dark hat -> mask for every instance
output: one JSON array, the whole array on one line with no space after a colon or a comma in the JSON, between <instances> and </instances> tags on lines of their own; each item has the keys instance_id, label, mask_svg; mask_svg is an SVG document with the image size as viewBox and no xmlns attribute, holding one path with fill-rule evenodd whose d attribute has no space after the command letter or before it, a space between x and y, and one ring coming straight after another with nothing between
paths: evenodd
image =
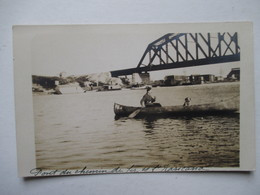
<instances>
[{"instance_id":1,"label":"dark hat","mask_svg":"<svg viewBox=\"0 0 260 195\"><path fill-rule=\"evenodd\" d=\"M149 86L146 87L147 91L150 91L152 88Z\"/></svg>"}]
</instances>

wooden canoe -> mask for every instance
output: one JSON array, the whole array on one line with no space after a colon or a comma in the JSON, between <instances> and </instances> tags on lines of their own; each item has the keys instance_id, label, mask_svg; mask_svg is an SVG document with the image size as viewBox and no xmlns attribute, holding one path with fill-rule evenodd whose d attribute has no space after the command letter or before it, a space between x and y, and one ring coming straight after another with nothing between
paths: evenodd
<instances>
[{"instance_id":1,"label":"wooden canoe","mask_svg":"<svg viewBox=\"0 0 260 195\"><path fill-rule=\"evenodd\" d=\"M152 107L137 107L121 105L116 103L114 105L114 112L117 117L122 116L129 116L129 115L137 110L141 110L138 113L138 117L154 115L169 115L173 116L188 115L186 116L193 115L199 115L206 114L211 115L215 114L234 113L238 112L239 109L237 104L233 103L221 102L217 103L205 104L198 105L182 106L184 105L174 106Z\"/></svg>"}]
</instances>

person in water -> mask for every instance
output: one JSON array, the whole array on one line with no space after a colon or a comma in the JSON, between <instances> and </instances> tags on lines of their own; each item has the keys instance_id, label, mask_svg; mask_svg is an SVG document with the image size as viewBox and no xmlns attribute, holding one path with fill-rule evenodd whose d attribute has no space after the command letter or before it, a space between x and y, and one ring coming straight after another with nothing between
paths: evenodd
<instances>
[{"instance_id":1,"label":"person in water","mask_svg":"<svg viewBox=\"0 0 260 195\"><path fill-rule=\"evenodd\" d=\"M150 92L152 88L148 86L146 89L147 90L146 93L142 98L140 102L141 106L144 107L142 106L149 107L161 107L161 104L157 103L153 103L156 101L156 97L152 97L151 93Z\"/></svg>"}]
</instances>

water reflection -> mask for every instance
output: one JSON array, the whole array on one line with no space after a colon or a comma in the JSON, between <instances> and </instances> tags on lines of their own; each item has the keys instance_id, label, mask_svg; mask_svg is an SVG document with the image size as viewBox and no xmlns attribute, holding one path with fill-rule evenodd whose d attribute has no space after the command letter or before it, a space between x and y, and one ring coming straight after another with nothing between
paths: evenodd
<instances>
[{"instance_id":1,"label":"water reflection","mask_svg":"<svg viewBox=\"0 0 260 195\"><path fill-rule=\"evenodd\" d=\"M144 127L151 130L155 128L156 126L156 121L159 119L155 117L147 117L145 118L143 119L145 120L142 120Z\"/></svg>"},{"instance_id":2,"label":"water reflection","mask_svg":"<svg viewBox=\"0 0 260 195\"><path fill-rule=\"evenodd\" d=\"M174 164L176 166L199 166L203 167L218 166L239 166L239 117L238 113L233 115L215 116L203 116L193 117L189 116L179 117L146 117L142 119L134 119L122 118L116 121L117 125L124 122L126 125L135 124L142 124L143 140L145 145L148 149L146 155L148 155L151 162L158 162L158 158L170 164Z\"/></svg>"}]
</instances>

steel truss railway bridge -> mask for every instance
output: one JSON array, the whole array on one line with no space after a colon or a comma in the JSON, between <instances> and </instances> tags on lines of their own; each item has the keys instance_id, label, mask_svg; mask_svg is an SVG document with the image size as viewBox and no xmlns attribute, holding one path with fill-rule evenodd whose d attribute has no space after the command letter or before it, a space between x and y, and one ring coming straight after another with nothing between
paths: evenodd
<instances>
[{"instance_id":1,"label":"steel truss railway bridge","mask_svg":"<svg viewBox=\"0 0 260 195\"><path fill-rule=\"evenodd\" d=\"M134 73L146 73L152 71L156 71L160 70L180 68L213 64L240 61L240 48L238 44L238 36L237 32L234 33L224 32L222 33L169 33L150 43L147 47L136 68L132 68L119 70L111 71L111 76L115 77L127 75L131 75Z\"/></svg>"}]
</instances>

